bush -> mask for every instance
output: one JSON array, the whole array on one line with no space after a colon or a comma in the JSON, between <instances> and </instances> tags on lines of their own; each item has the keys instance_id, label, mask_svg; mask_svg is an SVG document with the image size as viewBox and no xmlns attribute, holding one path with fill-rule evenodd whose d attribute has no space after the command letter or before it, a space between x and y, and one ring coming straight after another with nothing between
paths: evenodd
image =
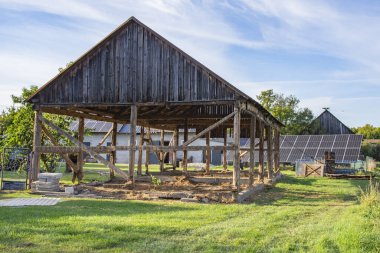
<instances>
[{"instance_id":1,"label":"bush","mask_svg":"<svg viewBox=\"0 0 380 253\"><path fill-rule=\"evenodd\" d=\"M152 183L154 187L155 188L161 185L161 180L158 178L152 175L151 176Z\"/></svg>"},{"instance_id":2,"label":"bush","mask_svg":"<svg viewBox=\"0 0 380 253\"><path fill-rule=\"evenodd\" d=\"M362 154L366 157L368 156L373 158L378 161L380 161L380 144L373 144L367 143L362 145Z\"/></svg>"}]
</instances>

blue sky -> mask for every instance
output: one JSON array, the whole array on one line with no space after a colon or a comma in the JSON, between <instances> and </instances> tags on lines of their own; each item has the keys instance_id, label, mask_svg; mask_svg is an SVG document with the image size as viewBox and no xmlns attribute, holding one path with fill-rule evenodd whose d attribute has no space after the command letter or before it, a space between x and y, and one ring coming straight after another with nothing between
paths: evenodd
<instances>
[{"instance_id":1,"label":"blue sky","mask_svg":"<svg viewBox=\"0 0 380 253\"><path fill-rule=\"evenodd\" d=\"M301 101L301 106L311 108L316 115L321 113L323 107L327 107L346 124L352 127L369 123L380 127L380 1L358 1L256 0L211 0L207 1L163 0L140 1L116 0L101 1L95 0L39 0L23 1L19 0L7 1L0 0L0 109L10 105L10 95L20 93L22 87L34 84L40 86L57 74L59 68L76 59L132 15L159 33L246 93L254 98L262 90L271 88L280 93L296 95Z\"/></svg>"}]
</instances>

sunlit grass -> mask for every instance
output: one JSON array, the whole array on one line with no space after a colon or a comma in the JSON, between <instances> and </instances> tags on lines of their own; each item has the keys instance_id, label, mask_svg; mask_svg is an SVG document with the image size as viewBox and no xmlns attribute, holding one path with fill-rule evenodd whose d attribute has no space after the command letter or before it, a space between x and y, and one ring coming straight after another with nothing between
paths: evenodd
<instances>
[{"instance_id":1,"label":"sunlit grass","mask_svg":"<svg viewBox=\"0 0 380 253\"><path fill-rule=\"evenodd\" d=\"M380 226L379 218L369 217L367 209L359 203L358 198L360 192L359 187L366 187L368 181L352 180L335 180L324 178L296 178L289 170L284 180L277 184L275 188L269 189L257 196L252 204L243 205L207 204L192 204L168 201L156 202L86 199L70 199L50 207L0 208L0 251L5 252L169 252L323 252L378 252L380 248Z\"/></svg>"}]
</instances>

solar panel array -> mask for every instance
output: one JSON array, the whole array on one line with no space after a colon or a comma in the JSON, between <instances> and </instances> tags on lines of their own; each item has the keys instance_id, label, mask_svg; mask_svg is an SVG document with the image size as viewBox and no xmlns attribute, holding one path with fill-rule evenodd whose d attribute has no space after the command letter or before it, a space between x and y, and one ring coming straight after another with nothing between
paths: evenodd
<instances>
[{"instance_id":1,"label":"solar panel array","mask_svg":"<svg viewBox=\"0 0 380 253\"><path fill-rule=\"evenodd\" d=\"M85 123L84 125L85 129L89 129L91 132L98 133L106 133L112 128L112 124L111 122L107 122L91 120L85 119ZM70 125L70 130L75 131L77 131L79 122L77 121L73 121ZM119 132L123 125L119 124L118 123L117 130Z\"/></svg>"},{"instance_id":2,"label":"solar panel array","mask_svg":"<svg viewBox=\"0 0 380 253\"><path fill-rule=\"evenodd\" d=\"M337 162L347 162L356 161L359 159L361 144L363 136L361 135L356 135L346 134L344 135L311 135L289 136L283 136L281 140L280 153L280 161L293 163L297 160L304 159L313 159L320 160L324 158L324 153L327 151L335 152L335 157Z\"/></svg>"},{"instance_id":3,"label":"solar panel array","mask_svg":"<svg viewBox=\"0 0 380 253\"><path fill-rule=\"evenodd\" d=\"M280 163L294 163L298 160L320 160L324 158L324 153L327 151L335 152L335 157L337 162L353 162L359 160L361 145L363 137L362 135L345 134L343 135L290 135L280 136ZM242 162L249 161L249 155L247 152L242 158ZM233 152L229 152L228 156L228 160L233 160ZM248 138L242 146L249 147L250 143ZM255 151L255 161L258 161L258 151ZM264 152L264 158L266 161L266 152ZM254 143L259 143L258 138ZM266 144L264 148L266 149Z\"/></svg>"}]
</instances>

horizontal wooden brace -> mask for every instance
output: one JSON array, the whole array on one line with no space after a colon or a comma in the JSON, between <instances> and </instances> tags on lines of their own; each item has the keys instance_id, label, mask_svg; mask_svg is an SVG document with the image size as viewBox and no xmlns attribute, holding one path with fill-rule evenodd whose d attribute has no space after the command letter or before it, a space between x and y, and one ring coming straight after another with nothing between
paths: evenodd
<instances>
[{"instance_id":1,"label":"horizontal wooden brace","mask_svg":"<svg viewBox=\"0 0 380 253\"><path fill-rule=\"evenodd\" d=\"M163 146L147 145L140 148L143 150L149 150L153 152L160 151L168 152L173 151L181 151L185 150L192 151L198 151L207 150L208 146L183 146L185 147L180 146L174 147L176 146ZM63 154L78 153L80 150L80 148L76 146L37 146L36 151L43 153L52 153ZM131 146L102 146L100 147L87 147L87 151L88 150L98 153L110 153L116 151L127 151L132 150ZM210 150L222 150L225 148L222 146L210 146ZM233 146L227 146L225 150L233 150L236 148ZM134 150L139 150L139 147L135 147Z\"/></svg>"},{"instance_id":2,"label":"horizontal wooden brace","mask_svg":"<svg viewBox=\"0 0 380 253\"><path fill-rule=\"evenodd\" d=\"M96 152L90 149L83 143L79 141L53 123L48 120L43 118L41 114L38 117L40 121L56 131L63 136L64 136L68 139L73 143L76 144L81 151L89 153L94 159L108 167L121 176L125 179L128 180L128 175L113 164L108 161L101 156ZM34 147L37 148L38 146Z\"/></svg>"}]
</instances>

